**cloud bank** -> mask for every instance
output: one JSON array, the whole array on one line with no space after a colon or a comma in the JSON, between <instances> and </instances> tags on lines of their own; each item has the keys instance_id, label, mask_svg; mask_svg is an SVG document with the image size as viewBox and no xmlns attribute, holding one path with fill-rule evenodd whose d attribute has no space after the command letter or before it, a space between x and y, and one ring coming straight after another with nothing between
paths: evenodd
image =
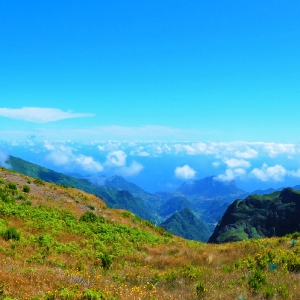
<instances>
[{"instance_id":1,"label":"cloud bank","mask_svg":"<svg viewBox=\"0 0 300 300\"><path fill-rule=\"evenodd\" d=\"M24 108L16 109L4 108L0 108L0 116L31 122L38 123L45 123L57 121L72 118L91 117L95 116L94 114L74 113L70 111L63 111L59 109L53 108L26 107L22 107Z\"/></svg>"}]
</instances>

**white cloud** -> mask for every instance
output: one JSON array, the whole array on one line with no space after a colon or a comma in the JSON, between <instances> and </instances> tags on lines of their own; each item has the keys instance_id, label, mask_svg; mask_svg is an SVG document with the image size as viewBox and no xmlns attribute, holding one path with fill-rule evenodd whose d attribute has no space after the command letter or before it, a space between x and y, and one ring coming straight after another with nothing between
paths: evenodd
<instances>
[{"instance_id":1,"label":"white cloud","mask_svg":"<svg viewBox=\"0 0 300 300\"><path fill-rule=\"evenodd\" d=\"M143 171L144 166L141 164L135 161L134 161L127 167L122 167L118 172L119 174L124 176L126 177L135 176L139 174L142 169Z\"/></svg>"},{"instance_id":2,"label":"white cloud","mask_svg":"<svg viewBox=\"0 0 300 300\"><path fill-rule=\"evenodd\" d=\"M0 116L8 117L9 118L38 123L45 123L52 122L71 118L90 117L95 116L94 114L74 113L70 111L63 111L59 109L53 108L26 107L22 107L24 108L16 109L4 108L0 108Z\"/></svg>"},{"instance_id":3,"label":"white cloud","mask_svg":"<svg viewBox=\"0 0 300 300\"><path fill-rule=\"evenodd\" d=\"M267 181L271 180L278 181L283 181L285 176L288 174L287 170L281 165L276 164L276 165L269 167L268 166L266 163L264 163L261 168L254 168L251 172L254 176L262 181Z\"/></svg>"},{"instance_id":4,"label":"white cloud","mask_svg":"<svg viewBox=\"0 0 300 300\"><path fill-rule=\"evenodd\" d=\"M103 166L99 162L95 161L93 157L89 156L86 156L82 154L76 155L73 152L72 148L64 145L58 145L56 146L49 142L45 140L44 145L46 150L51 152L47 155L47 159L57 166L63 166L69 169L74 169L74 167L78 167L83 170L91 173L95 173L103 171Z\"/></svg>"},{"instance_id":5,"label":"white cloud","mask_svg":"<svg viewBox=\"0 0 300 300\"><path fill-rule=\"evenodd\" d=\"M297 153L298 151L299 153L299 148L298 150L295 144L270 143L263 143L263 147L270 157L274 158L279 155L282 154L287 154L292 155Z\"/></svg>"},{"instance_id":6,"label":"white cloud","mask_svg":"<svg viewBox=\"0 0 300 300\"><path fill-rule=\"evenodd\" d=\"M296 170L298 171L289 171L288 174L289 175L292 177L300 178L300 169Z\"/></svg>"},{"instance_id":7,"label":"white cloud","mask_svg":"<svg viewBox=\"0 0 300 300\"><path fill-rule=\"evenodd\" d=\"M89 156L85 156L81 154L82 155L80 155L76 157L75 158L76 163L82 167L85 171L90 171L88 172L94 173L103 171L103 166L98 162L93 159L93 157Z\"/></svg>"},{"instance_id":8,"label":"white cloud","mask_svg":"<svg viewBox=\"0 0 300 300\"><path fill-rule=\"evenodd\" d=\"M212 163L213 168L214 167L216 167L220 166L221 163L218 161L216 161Z\"/></svg>"},{"instance_id":9,"label":"white cloud","mask_svg":"<svg viewBox=\"0 0 300 300\"><path fill-rule=\"evenodd\" d=\"M196 172L194 169L192 169L189 165L185 165L181 167L176 167L175 172L175 176L178 178L188 180L186 179L191 179L195 176Z\"/></svg>"},{"instance_id":10,"label":"white cloud","mask_svg":"<svg viewBox=\"0 0 300 300\"><path fill-rule=\"evenodd\" d=\"M214 178L217 180L224 181L231 181L238 177L241 177L245 175L246 173L246 171L242 168L237 168L233 169L226 169L226 170L224 174L221 174Z\"/></svg>"},{"instance_id":11,"label":"white cloud","mask_svg":"<svg viewBox=\"0 0 300 300\"><path fill-rule=\"evenodd\" d=\"M6 161L8 160L9 156L5 153L0 151L0 166L10 169L11 167Z\"/></svg>"},{"instance_id":12,"label":"white cloud","mask_svg":"<svg viewBox=\"0 0 300 300\"><path fill-rule=\"evenodd\" d=\"M257 150L250 148L245 149L247 150L242 151L238 151L234 152L235 156L239 158L249 159L254 158L258 156L258 151L255 151Z\"/></svg>"},{"instance_id":13,"label":"white cloud","mask_svg":"<svg viewBox=\"0 0 300 300\"><path fill-rule=\"evenodd\" d=\"M106 163L109 165L115 166L117 167L121 167L126 165L126 160L127 156L125 152L121 150L117 150L112 152L107 155L107 159Z\"/></svg>"},{"instance_id":14,"label":"white cloud","mask_svg":"<svg viewBox=\"0 0 300 300\"><path fill-rule=\"evenodd\" d=\"M226 158L225 157L224 162L229 168L238 168L236 167L248 168L250 165L251 164L247 161L242 159L230 158L231 159Z\"/></svg>"}]
</instances>

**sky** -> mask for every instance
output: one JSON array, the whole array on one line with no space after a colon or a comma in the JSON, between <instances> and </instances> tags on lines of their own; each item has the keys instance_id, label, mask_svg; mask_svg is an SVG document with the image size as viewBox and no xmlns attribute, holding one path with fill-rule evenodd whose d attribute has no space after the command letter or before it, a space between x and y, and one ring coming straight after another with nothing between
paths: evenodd
<instances>
[{"instance_id":1,"label":"sky","mask_svg":"<svg viewBox=\"0 0 300 300\"><path fill-rule=\"evenodd\" d=\"M152 191L175 187L180 181L214 175L221 180L235 179L246 189L299 183L300 131L298 106L300 95L300 5L298 1L242 1L193 1L68 1L27 1L5 0L0 3L0 159L10 154L62 171L85 173L121 174Z\"/></svg>"}]
</instances>

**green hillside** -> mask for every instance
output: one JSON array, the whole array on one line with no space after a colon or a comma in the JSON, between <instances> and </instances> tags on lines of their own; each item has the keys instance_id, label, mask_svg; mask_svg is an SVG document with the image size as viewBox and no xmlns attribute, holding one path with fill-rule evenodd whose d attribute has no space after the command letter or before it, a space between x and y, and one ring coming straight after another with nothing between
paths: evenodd
<instances>
[{"instance_id":1,"label":"green hillside","mask_svg":"<svg viewBox=\"0 0 300 300\"><path fill-rule=\"evenodd\" d=\"M300 192L289 188L271 194L259 195L250 195L244 200L237 200L230 205L209 240L209 242L216 243L220 243L232 241L238 241L246 239L279 236L283 236L300 230Z\"/></svg>"},{"instance_id":2,"label":"green hillside","mask_svg":"<svg viewBox=\"0 0 300 300\"><path fill-rule=\"evenodd\" d=\"M284 237L245 241L218 245L185 240L170 234L163 229L139 218L128 211L107 208L104 202L95 196L73 188L70 188L25 176L0 167L0 299L13 300L22 299L39 300L61 299L144 300L159 300L172 299L185 300L210 299L300 299L298 274L300 273L299 246L299 233Z\"/></svg>"},{"instance_id":3,"label":"green hillside","mask_svg":"<svg viewBox=\"0 0 300 300\"><path fill-rule=\"evenodd\" d=\"M60 173L54 171L29 162L16 157L10 156L8 162L14 171L15 171L34 178L38 178L45 181L54 183L69 187L74 187L102 198L109 207L127 209L142 218L150 220L155 220L155 216L150 213L143 201L134 197L130 192L116 189L104 185L100 186L92 184L89 180L76 178Z\"/></svg>"},{"instance_id":4,"label":"green hillside","mask_svg":"<svg viewBox=\"0 0 300 300\"><path fill-rule=\"evenodd\" d=\"M160 225L162 227L168 231L176 235L183 237L187 239L201 241L206 242L210 236L211 233L206 223L197 218L188 208L185 208L179 212L175 213Z\"/></svg>"}]
</instances>

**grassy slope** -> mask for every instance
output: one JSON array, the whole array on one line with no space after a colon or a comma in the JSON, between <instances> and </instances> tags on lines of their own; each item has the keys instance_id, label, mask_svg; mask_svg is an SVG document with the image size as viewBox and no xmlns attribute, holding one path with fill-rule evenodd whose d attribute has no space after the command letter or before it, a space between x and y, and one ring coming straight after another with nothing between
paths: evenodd
<instances>
[{"instance_id":1,"label":"grassy slope","mask_svg":"<svg viewBox=\"0 0 300 300\"><path fill-rule=\"evenodd\" d=\"M143 201L139 199L134 198L129 192L123 191L119 191L115 189L105 186L100 186L94 185L89 181L85 179L80 179L76 178L60 173L54 171L35 164L29 162L16 157L10 156L8 162L11 166L13 170L31 177L39 178L45 181L54 183L70 187L74 187L102 198L106 203L109 207L116 208L120 208L127 209L145 219L154 220L155 216L147 211L148 209Z\"/></svg>"},{"instance_id":2,"label":"grassy slope","mask_svg":"<svg viewBox=\"0 0 300 300\"><path fill-rule=\"evenodd\" d=\"M0 168L0 298L13 299L164 299L235 299L260 299L273 296L277 299L300 299L297 274L300 270L299 247L298 242L290 243L298 236L247 241L218 245L209 245L184 240L170 235L160 228L140 219L126 211L106 208L104 202L98 198L72 188L64 188L54 184L46 183ZM20 240L7 240L3 238L9 227L17 228L21 236ZM85 211L94 212L97 218L92 224L78 220ZM101 258L105 254L112 258L112 266L105 271ZM270 271L268 266L276 263L277 271ZM22 192L25 184L31 188L29 193Z\"/></svg>"}]
</instances>

